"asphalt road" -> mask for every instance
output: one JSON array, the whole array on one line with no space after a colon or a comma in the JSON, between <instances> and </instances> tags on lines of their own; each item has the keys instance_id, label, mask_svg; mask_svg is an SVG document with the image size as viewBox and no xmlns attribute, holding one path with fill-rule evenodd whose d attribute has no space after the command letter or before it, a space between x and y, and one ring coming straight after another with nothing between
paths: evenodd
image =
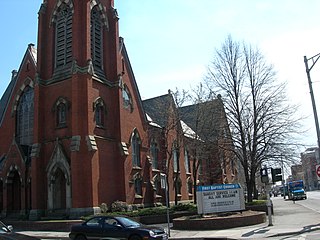
<instances>
[{"instance_id":1,"label":"asphalt road","mask_svg":"<svg viewBox=\"0 0 320 240\"><path fill-rule=\"evenodd\" d=\"M308 199L296 201L285 200L281 197L276 197L272 198L274 209L274 214L272 218L272 226L268 226L268 217L266 223L257 225L238 228L220 230L204 231L182 231L171 229L171 239L222 239L221 237L232 239L249 239L292 240L320 240L320 191L307 192ZM44 240L50 239L63 240L68 239L68 233L40 232L22 232L20 233ZM161 225L166 228L166 224Z\"/></svg>"}]
</instances>

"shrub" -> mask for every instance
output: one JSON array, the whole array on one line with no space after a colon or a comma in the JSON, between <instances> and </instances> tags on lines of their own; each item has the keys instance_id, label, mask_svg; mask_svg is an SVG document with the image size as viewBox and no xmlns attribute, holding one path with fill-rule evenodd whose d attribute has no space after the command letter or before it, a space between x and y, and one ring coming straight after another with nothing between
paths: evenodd
<instances>
[{"instance_id":1,"label":"shrub","mask_svg":"<svg viewBox=\"0 0 320 240\"><path fill-rule=\"evenodd\" d=\"M172 206L171 209L174 211L181 211L196 212L197 210L197 206L195 204L191 204L189 203L187 204L180 204Z\"/></svg>"},{"instance_id":2,"label":"shrub","mask_svg":"<svg viewBox=\"0 0 320 240\"><path fill-rule=\"evenodd\" d=\"M128 209L128 204L125 202L120 201L116 201L112 203L111 206L111 212L126 212Z\"/></svg>"},{"instance_id":3,"label":"shrub","mask_svg":"<svg viewBox=\"0 0 320 240\"><path fill-rule=\"evenodd\" d=\"M101 213L107 213L108 211L108 207L106 203L103 203L100 205Z\"/></svg>"}]
</instances>

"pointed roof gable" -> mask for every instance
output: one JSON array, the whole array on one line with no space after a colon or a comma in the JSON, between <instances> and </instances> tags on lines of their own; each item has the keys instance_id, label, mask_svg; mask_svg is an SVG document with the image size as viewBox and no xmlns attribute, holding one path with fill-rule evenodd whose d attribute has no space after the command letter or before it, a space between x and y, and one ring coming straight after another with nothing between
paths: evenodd
<instances>
[{"instance_id":1,"label":"pointed roof gable","mask_svg":"<svg viewBox=\"0 0 320 240\"><path fill-rule=\"evenodd\" d=\"M37 51L34 46L33 44L29 44L25 54L19 68L19 71L13 70L12 73L12 77L7 88L6 89L0 100L0 125L1 127L4 117L6 111L11 97L13 93L13 91L16 85L17 80L18 80L21 69L21 68L26 60L30 55L30 57L35 68L37 64Z\"/></svg>"},{"instance_id":2,"label":"pointed roof gable","mask_svg":"<svg viewBox=\"0 0 320 240\"><path fill-rule=\"evenodd\" d=\"M219 136L220 132L224 126L227 126L227 121L225 117L224 107L222 101L219 99L215 99L215 100L187 106L179 108L180 117L193 131L197 133L202 140L208 141L212 141L216 140Z\"/></svg>"},{"instance_id":3,"label":"pointed roof gable","mask_svg":"<svg viewBox=\"0 0 320 240\"><path fill-rule=\"evenodd\" d=\"M119 40L120 42L120 52L122 56L126 66L127 66L129 79L131 80L132 87L134 92L136 93L137 99L136 98L138 106L139 104L139 108L141 111L141 117L146 123L147 121L146 114L145 114L142 102L141 97L137 84L133 71L129 58L124 42L124 40L121 36Z\"/></svg>"},{"instance_id":4,"label":"pointed roof gable","mask_svg":"<svg viewBox=\"0 0 320 240\"><path fill-rule=\"evenodd\" d=\"M161 126L161 127L165 127L168 119L168 113L167 111L170 107L173 101L171 94L166 94L164 95L149 99L143 101L143 106L145 111L148 115L154 124L155 123Z\"/></svg>"}]
</instances>

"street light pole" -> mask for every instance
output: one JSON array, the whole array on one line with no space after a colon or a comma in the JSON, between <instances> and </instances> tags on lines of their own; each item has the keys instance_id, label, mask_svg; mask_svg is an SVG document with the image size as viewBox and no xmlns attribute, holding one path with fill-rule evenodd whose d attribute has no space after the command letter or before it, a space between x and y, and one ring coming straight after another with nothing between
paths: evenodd
<instances>
[{"instance_id":1,"label":"street light pole","mask_svg":"<svg viewBox=\"0 0 320 240\"><path fill-rule=\"evenodd\" d=\"M320 57L320 53L308 59L306 58L308 57L304 56L304 59L306 70L308 81L310 93L312 104L313 109L314 117L316 128L317 135L318 151L318 158L320 161L320 135L319 124L316 106L313 90L312 83L310 75L310 72L313 67L319 59ZM310 60L312 60L312 64L309 69L308 62Z\"/></svg>"}]
</instances>

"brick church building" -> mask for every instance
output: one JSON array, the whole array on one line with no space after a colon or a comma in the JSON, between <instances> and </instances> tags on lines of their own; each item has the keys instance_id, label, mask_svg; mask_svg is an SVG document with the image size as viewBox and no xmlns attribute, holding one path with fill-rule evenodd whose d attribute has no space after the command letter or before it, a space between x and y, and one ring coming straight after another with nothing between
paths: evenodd
<instances>
[{"instance_id":1,"label":"brick church building","mask_svg":"<svg viewBox=\"0 0 320 240\"><path fill-rule=\"evenodd\" d=\"M39 10L38 35L38 45L29 44L17 72L12 70L12 77L0 101L0 209L3 217L12 214L26 215L31 219L38 219L56 212L71 218L99 212L101 203L109 205L116 201L123 201L130 205L145 206L152 206L158 203L165 203L165 193L160 184L160 173L167 174L170 202L192 201L195 195L194 186L198 184L229 183L237 180L237 168L230 150L232 144L221 98L208 103L177 108L172 93L142 101L127 54L123 39L119 35L119 18L114 6L113 0L44 0ZM198 123L201 107L206 108L205 116L213 116L209 120L201 117L202 126L207 126L200 129Z\"/></svg>"}]
</instances>

